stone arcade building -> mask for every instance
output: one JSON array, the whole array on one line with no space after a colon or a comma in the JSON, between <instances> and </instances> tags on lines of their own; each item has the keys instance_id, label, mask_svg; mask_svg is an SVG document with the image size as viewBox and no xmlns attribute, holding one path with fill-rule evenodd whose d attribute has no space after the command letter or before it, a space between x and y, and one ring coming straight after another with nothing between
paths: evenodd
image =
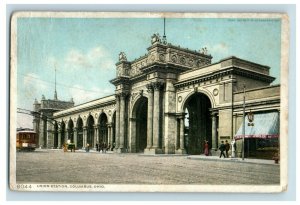
<instances>
[{"instance_id":1,"label":"stone arcade building","mask_svg":"<svg viewBox=\"0 0 300 205\"><path fill-rule=\"evenodd\" d=\"M204 140L208 140L212 150L216 150L222 140L231 141L236 135L243 121L243 108L244 84L246 88L246 113L253 112L256 119L271 121L263 117L270 113L275 113L275 119L265 126L273 128L279 125L278 115L280 107L280 85L269 85L276 79L269 75L269 67L255 63L232 56L211 64L212 56L207 54L206 48L199 51L194 51L176 46L161 40L158 34L154 34L147 54L133 61L129 62L122 51L119 56L119 60L116 64L116 78L109 81L116 86L115 94L75 106L69 103L66 107L50 110L56 123L35 124L35 130L39 132L40 146L50 148L59 148L69 139L76 144L77 149L83 148L88 144L95 148L97 142L104 141L108 144L115 144L115 151L119 153L128 152L134 153L141 152L148 154L164 153L169 154L198 154L203 153ZM260 125L255 123L252 130L252 139L263 138L278 138L279 133L259 133ZM257 150L258 141L253 141L249 146Z\"/></svg>"}]
</instances>

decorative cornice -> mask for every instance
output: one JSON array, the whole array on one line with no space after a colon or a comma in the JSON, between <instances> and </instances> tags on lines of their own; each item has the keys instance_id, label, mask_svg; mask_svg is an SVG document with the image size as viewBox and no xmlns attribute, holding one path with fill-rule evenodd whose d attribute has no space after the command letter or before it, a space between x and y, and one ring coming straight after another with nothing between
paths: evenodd
<instances>
[{"instance_id":1,"label":"decorative cornice","mask_svg":"<svg viewBox=\"0 0 300 205\"><path fill-rule=\"evenodd\" d=\"M188 79L174 84L175 88L179 88L187 86L210 80L216 79L223 76L235 74L236 75L244 76L250 78L263 81L269 83L273 82L276 79L273 77L268 75L260 74L262 73L253 72L239 68L235 67L233 67L219 71L216 71L206 75L196 77L192 79Z\"/></svg>"},{"instance_id":2,"label":"decorative cornice","mask_svg":"<svg viewBox=\"0 0 300 205\"><path fill-rule=\"evenodd\" d=\"M111 83L116 86L120 84L130 84L129 81L129 77L125 76L122 76L115 78L111 80L110 79L110 83Z\"/></svg>"}]
</instances>

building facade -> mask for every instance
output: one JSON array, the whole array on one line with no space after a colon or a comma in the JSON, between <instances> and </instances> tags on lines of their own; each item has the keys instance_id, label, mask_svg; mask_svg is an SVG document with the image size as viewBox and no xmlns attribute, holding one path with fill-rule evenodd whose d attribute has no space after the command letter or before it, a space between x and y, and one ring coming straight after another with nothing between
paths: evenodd
<instances>
[{"instance_id":1,"label":"building facade","mask_svg":"<svg viewBox=\"0 0 300 205\"><path fill-rule=\"evenodd\" d=\"M212 57L205 48L199 51L194 51L173 45L160 38L159 34L153 34L147 54L132 61L128 61L125 53L121 52L119 56L119 60L116 64L116 77L110 81L116 87L115 94L76 106L69 104L63 109L52 112L55 121L51 131L47 132L47 136L43 135L40 146L50 148L60 148L69 138L79 148L83 148L88 144L94 148L97 142L105 142L111 145L115 145L114 151L120 153L126 152L152 154L203 154L205 140L209 142L212 152L216 151L221 142L226 140L230 143L234 138L239 139L238 132L243 121L243 105L245 95L245 108L246 114L250 112L254 114L254 125L251 130L252 134L247 134L248 144L248 152L258 148L258 139L278 138L280 133L258 133L260 124L255 124L256 115L263 121L269 113L277 113L277 119L280 108L280 85L270 85L276 79L269 74L270 67L245 60L232 56L215 63L211 63ZM35 129L45 134L45 126L35 124ZM264 126L271 127L279 124L279 119ZM240 144L237 140L239 156Z\"/></svg>"}]
</instances>

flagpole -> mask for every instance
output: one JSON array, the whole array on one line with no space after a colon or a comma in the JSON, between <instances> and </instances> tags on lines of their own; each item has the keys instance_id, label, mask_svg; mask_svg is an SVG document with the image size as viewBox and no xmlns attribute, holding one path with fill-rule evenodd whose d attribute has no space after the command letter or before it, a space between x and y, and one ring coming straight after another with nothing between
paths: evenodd
<instances>
[{"instance_id":1,"label":"flagpole","mask_svg":"<svg viewBox=\"0 0 300 205\"><path fill-rule=\"evenodd\" d=\"M244 83L243 92L244 90L243 99L243 122L242 137L243 135L242 142L242 160L244 160L244 148L245 132L245 85Z\"/></svg>"}]
</instances>

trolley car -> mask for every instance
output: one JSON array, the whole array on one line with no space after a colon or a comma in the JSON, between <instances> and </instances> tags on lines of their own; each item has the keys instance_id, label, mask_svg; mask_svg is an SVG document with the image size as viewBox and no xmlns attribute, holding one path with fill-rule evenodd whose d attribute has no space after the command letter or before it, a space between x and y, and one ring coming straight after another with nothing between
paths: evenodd
<instances>
[{"instance_id":1,"label":"trolley car","mask_svg":"<svg viewBox=\"0 0 300 205\"><path fill-rule=\"evenodd\" d=\"M34 151L36 147L37 139L37 133L33 131L29 130L19 130L21 131L17 131L16 143L16 147L17 151Z\"/></svg>"}]
</instances>

